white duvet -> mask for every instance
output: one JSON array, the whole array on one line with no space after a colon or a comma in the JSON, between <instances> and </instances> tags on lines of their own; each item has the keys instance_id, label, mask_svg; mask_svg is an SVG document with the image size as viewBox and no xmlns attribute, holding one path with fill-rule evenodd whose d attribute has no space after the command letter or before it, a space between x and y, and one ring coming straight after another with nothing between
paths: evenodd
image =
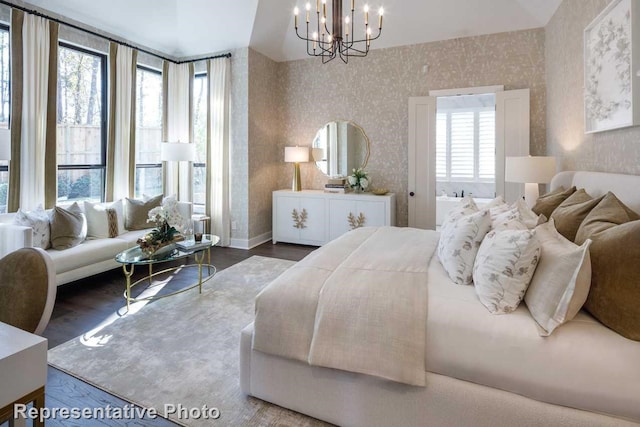
<instances>
[{"instance_id":1,"label":"white duvet","mask_svg":"<svg viewBox=\"0 0 640 427\"><path fill-rule=\"evenodd\" d=\"M391 227L358 229L346 234L313 253L287 271L263 290L256 299L256 313L253 349L267 353L306 362L313 365L367 374L413 385L424 386L427 305L427 281L429 264L437 246L439 233L433 231Z\"/></svg>"}]
</instances>

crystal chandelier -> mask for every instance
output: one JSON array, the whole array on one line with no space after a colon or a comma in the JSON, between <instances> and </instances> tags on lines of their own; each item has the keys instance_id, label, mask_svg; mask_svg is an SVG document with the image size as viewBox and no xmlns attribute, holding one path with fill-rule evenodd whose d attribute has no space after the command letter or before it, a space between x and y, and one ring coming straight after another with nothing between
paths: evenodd
<instances>
[{"instance_id":1,"label":"crystal chandelier","mask_svg":"<svg viewBox=\"0 0 640 427\"><path fill-rule=\"evenodd\" d=\"M296 6L294 10L294 22L296 34L299 38L306 41L308 55L321 58L324 64L338 57L346 64L350 57L363 57L368 54L372 40L376 40L381 35L384 11L382 6L379 10L377 35L373 36L369 20L369 6L365 5L363 10L364 14L364 32L362 38L356 39L354 24L355 19L355 0L351 0L351 12L343 18L342 0L332 0L332 26L328 25L326 0L316 0L315 22L311 23L311 2L306 2L306 34L300 36L298 23L300 10Z\"/></svg>"}]
</instances>

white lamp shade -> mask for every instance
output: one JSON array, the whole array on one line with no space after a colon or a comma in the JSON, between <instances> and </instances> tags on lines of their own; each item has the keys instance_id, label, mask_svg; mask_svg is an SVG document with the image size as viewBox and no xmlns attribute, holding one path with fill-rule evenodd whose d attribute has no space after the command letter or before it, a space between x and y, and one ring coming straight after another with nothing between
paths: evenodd
<instances>
[{"instance_id":1,"label":"white lamp shade","mask_svg":"<svg viewBox=\"0 0 640 427\"><path fill-rule=\"evenodd\" d=\"M285 162L295 163L308 162L309 160L309 147L301 147L295 146L297 147L285 147Z\"/></svg>"},{"instance_id":2,"label":"white lamp shade","mask_svg":"<svg viewBox=\"0 0 640 427\"><path fill-rule=\"evenodd\" d=\"M0 160L11 160L11 134L10 130L6 129L0 129Z\"/></svg>"},{"instance_id":3,"label":"white lamp shade","mask_svg":"<svg viewBox=\"0 0 640 427\"><path fill-rule=\"evenodd\" d=\"M556 161L555 157L536 156L525 156L523 157L506 157L505 172L505 181L509 182L524 183L535 183L540 184L549 183L556 173Z\"/></svg>"},{"instance_id":4,"label":"white lamp shade","mask_svg":"<svg viewBox=\"0 0 640 427\"><path fill-rule=\"evenodd\" d=\"M161 145L161 161L194 161L196 156L195 148L195 144L175 142L163 142Z\"/></svg>"}]
</instances>

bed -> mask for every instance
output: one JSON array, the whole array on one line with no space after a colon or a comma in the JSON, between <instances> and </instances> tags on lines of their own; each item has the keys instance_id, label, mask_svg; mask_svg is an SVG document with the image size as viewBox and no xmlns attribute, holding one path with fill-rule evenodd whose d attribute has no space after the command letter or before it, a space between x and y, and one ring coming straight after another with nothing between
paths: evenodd
<instances>
[{"instance_id":1,"label":"bed","mask_svg":"<svg viewBox=\"0 0 640 427\"><path fill-rule=\"evenodd\" d=\"M584 312L546 338L540 337L535 322L524 304L508 315L491 315L478 301L473 287L452 285L437 257L433 255L423 270L410 271L426 280L426 348L424 352L423 386L410 385L366 374L309 365L304 360L304 354L298 357L283 356L277 349L282 344L273 340L275 349L261 352L274 338L258 326L258 338L253 323L242 330L240 352L241 388L244 393L334 424L354 426L423 425L487 426L504 425L534 426L551 425L576 426L639 426L640 419L640 342L629 340L608 329ZM640 177L590 172L561 172L552 180L551 189L576 185L596 197L612 191L633 210L640 211ZM330 276L337 268L334 259L342 257L340 250L354 252L359 239L347 238L345 244L335 241L315 252L313 257L303 260L298 268L307 269L307 278L315 277L313 271ZM383 235L390 257L401 255L391 235ZM377 259L369 269L380 269L373 274L385 274L389 267ZM415 230L427 240L437 238L436 232ZM411 229L397 229L397 233L409 233ZM310 347L301 336L302 348ZM284 308L279 314L285 318L288 312ZM391 228L379 233L394 233Z\"/></svg>"}]
</instances>

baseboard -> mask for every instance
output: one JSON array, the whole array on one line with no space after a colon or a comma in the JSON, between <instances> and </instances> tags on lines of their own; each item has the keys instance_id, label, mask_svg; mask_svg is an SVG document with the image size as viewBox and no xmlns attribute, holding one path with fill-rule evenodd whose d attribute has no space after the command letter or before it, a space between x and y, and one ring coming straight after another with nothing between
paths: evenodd
<instances>
[{"instance_id":1,"label":"baseboard","mask_svg":"<svg viewBox=\"0 0 640 427\"><path fill-rule=\"evenodd\" d=\"M229 247L239 249L249 250L272 239L272 232L267 232L255 237L248 239L237 239L231 238Z\"/></svg>"}]
</instances>

